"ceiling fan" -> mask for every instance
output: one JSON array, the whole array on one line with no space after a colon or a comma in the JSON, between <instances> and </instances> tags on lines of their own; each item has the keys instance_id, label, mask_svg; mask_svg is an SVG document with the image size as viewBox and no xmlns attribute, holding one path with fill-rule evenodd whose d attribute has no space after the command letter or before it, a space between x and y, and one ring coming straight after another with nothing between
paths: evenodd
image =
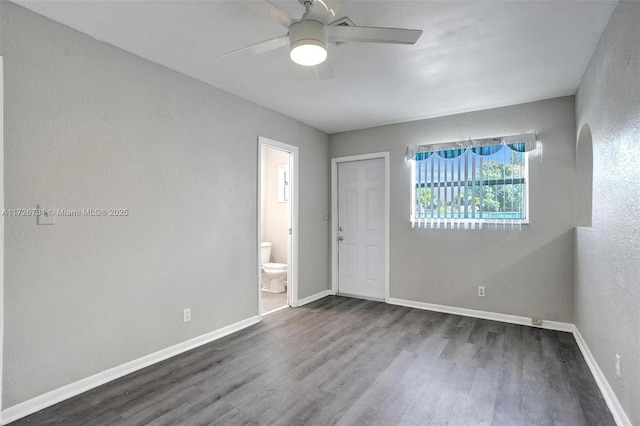
<instances>
[{"instance_id":1,"label":"ceiling fan","mask_svg":"<svg viewBox=\"0 0 640 426\"><path fill-rule=\"evenodd\" d=\"M330 23L335 19L338 8L342 5L342 0L297 0L304 6L305 12L299 20L265 0L237 0L241 3L262 15L272 19L289 30L287 34L230 52L222 56L240 53L253 55L262 53L289 45L290 51L290 57L293 62L305 66L314 66L323 63L327 58L327 42L337 44L341 43L358 42L402 44L415 44L421 35L423 30L338 25Z\"/></svg>"}]
</instances>

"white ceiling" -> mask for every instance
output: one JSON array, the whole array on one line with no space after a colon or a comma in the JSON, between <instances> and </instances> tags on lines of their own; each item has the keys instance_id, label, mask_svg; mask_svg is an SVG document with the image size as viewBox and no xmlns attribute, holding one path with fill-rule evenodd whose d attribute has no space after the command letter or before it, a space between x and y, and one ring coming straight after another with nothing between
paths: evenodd
<instances>
[{"instance_id":1,"label":"white ceiling","mask_svg":"<svg viewBox=\"0 0 640 426\"><path fill-rule=\"evenodd\" d=\"M617 1L378 1L346 0L337 17L348 16L356 25L422 29L424 33L416 45L344 44L329 47L329 59L335 79L319 81L314 71L291 63L286 48L251 57L233 56L218 58L225 53L267 39L286 34L286 29L233 0L201 1L16 1L29 9L125 50L200 80L330 133L509 105L574 94L599 39ZM272 2L298 18L303 14L303 7L295 0Z\"/></svg>"}]
</instances>

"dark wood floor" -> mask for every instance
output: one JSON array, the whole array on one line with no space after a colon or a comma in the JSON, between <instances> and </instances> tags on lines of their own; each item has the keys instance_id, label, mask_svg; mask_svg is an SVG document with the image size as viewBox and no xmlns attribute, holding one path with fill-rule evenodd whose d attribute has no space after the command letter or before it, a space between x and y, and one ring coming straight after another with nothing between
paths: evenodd
<instances>
[{"instance_id":1,"label":"dark wood floor","mask_svg":"<svg viewBox=\"0 0 640 426\"><path fill-rule=\"evenodd\" d=\"M571 334L401 307L375 302L339 297L328 297L304 307L280 311L266 317L261 323L222 339L120 379L18 421L12 425L235 425L239 424L378 425L615 425L614 421Z\"/></svg>"}]
</instances>

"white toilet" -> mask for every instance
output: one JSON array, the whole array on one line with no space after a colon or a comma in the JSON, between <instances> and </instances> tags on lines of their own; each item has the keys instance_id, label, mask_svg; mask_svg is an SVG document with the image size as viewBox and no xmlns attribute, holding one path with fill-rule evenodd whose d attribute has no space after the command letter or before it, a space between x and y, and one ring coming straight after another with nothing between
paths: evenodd
<instances>
[{"instance_id":1,"label":"white toilet","mask_svg":"<svg viewBox=\"0 0 640 426\"><path fill-rule=\"evenodd\" d=\"M273 293L281 293L285 291L285 283L287 276L287 264L277 263L269 263L272 245L270 242L261 242L262 290Z\"/></svg>"}]
</instances>

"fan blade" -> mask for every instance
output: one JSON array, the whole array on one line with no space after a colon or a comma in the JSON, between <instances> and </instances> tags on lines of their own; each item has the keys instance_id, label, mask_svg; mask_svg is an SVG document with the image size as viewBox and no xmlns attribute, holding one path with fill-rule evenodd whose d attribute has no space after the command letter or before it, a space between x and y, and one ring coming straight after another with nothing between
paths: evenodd
<instances>
[{"instance_id":1,"label":"fan blade","mask_svg":"<svg viewBox=\"0 0 640 426\"><path fill-rule=\"evenodd\" d=\"M233 51L220 56L220 58L226 57L232 55L236 55L246 57L263 53L285 46L289 45L289 36L285 35L261 42L239 49Z\"/></svg>"},{"instance_id":2,"label":"fan blade","mask_svg":"<svg viewBox=\"0 0 640 426\"><path fill-rule=\"evenodd\" d=\"M422 34L423 30L402 29L375 27L361 27L357 26L353 27L345 26L327 26L328 40L334 42L364 42L381 43L404 44L415 44Z\"/></svg>"},{"instance_id":3,"label":"fan blade","mask_svg":"<svg viewBox=\"0 0 640 426\"><path fill-rule=\"evenodd\" d=\"M309 12L303 15L303 19L308 19L320 21L326 25L335 20L339 9L342 8L343 0L316 0L313 5L313 6Z\"/></svg>"},{"instance_id":4,"label":"fan blade","mask_svg":"<svg viewBox=\"0 0 640 426\"><path fill-rule=\"evenodd\" d=\"M286 28L289 29L292 24L298 21L286 12L273 5L265 0L236 0L239 2L258 13L275 21Z\"/></svg>"},{"instance_id":5,"label":"fan blade","mask_svg":"<svg viewBox=\"0 0 640 426\"><path fill-rule=\"evenodd\" d=\"M323 0L322 2L329 10L334 15L338 13L338 12L342 7L344 3L344 0Z\"/></svg>"},{"instance_id":6,"label":"fan blade","mask_svg":"<svg viewBox=\"0 0 640 426\"><path fill-rule=\"evenodd\" d=\"M325 60L324 62L315 66L314 69L319 80L329 80L334 78L334 74L328 60Z\"/></svg>"}]
</instances>

